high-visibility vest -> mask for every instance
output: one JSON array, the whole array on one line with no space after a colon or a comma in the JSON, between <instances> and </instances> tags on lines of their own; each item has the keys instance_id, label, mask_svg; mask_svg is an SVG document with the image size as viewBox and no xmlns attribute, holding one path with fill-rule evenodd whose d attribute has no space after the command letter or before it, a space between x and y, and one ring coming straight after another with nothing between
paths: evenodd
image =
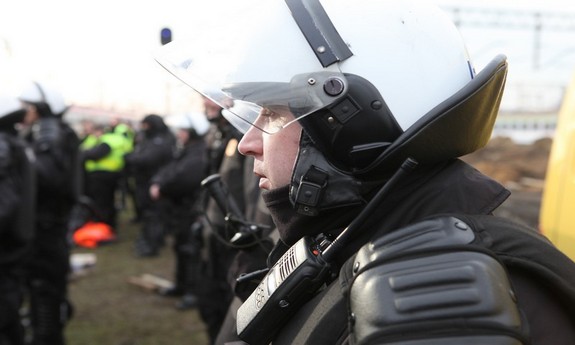
<instances>
[{"instance_id":1,"label":"high-visibility vest","mask_svg":"<svg viewBox=\"0 0 575 345\"><path fill-rule=\"evenodd\" d=\"M121 135L126 138L125 145L125 153L129 153L129 152L133 151L134 139L135 134L134 132L128 125L122 123L118 125L114 128L113 132L119 135Z\"/></svg>"},{"instance_id":2,"label":"high-visibility vest","mask_svg":"<svg viewBox=\"0 0 575 345\"><path fill-rule=\"evenodd\" d=\"M87 135L82 141L80 145L81 150L87 150L95 147L99 142L99 141L98 137L92 134Z\"/></svg>"},{"instance_id":3,"label":"high-visibility vest","mask_svg":"<svg viewBox=\"0 0 575 345\"><path fill-rule=\"evenodd\" d=\"M95 146L101 143L106 143L111 149L110 153L104 157L98 160L87 160L85 167L87 172L96 171L110 171L114 172L122 170L124 166L124 159L123 157L126 153L125 149L126 147L126 139L123 135L114 133L105 133L100 137L98 142Z\"/></svg>"}]
</instances>

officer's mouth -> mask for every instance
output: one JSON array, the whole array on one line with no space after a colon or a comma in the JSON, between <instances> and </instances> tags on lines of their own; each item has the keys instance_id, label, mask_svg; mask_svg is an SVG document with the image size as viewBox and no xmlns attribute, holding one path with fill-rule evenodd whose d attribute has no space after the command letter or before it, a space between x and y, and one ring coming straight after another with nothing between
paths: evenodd
<instances>
[{"instance_id":1,"label":"officer's mouth","mask_svg":"<svg viewBox=\"0 0 575 345\"><path fill-rule=\"evenodd\" d=\"M265 176L256 172L253 173L258 177L259 177L259 183L258 185L260 189L269 190L271 186L270 187L270 182L268 178Z\"/></svg>"}]
</instances>

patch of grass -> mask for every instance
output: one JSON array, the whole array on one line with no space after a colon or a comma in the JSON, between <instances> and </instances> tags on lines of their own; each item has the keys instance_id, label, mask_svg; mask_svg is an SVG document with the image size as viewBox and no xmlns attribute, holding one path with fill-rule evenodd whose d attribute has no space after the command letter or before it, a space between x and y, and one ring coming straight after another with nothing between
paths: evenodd
<instances>
[{"instance_id":1,"label":"patch of grass","mask_svg":"<svg viewBox=\"0 0 575 345\"><path fill-rule=\"evenodd\" d=\"M97 257L97 263L87 274L72 279L69 285L69 296L74 308L74 314L66 328L67 345L175 345L184 344L203 345L209 343L206 331L197 310L177 311L174 306L177 300L160 296L143 288L128 283L129 277L150 273L171 280L173 279L174 263L173 251L169 242L161 251L159 257L147 258L138 258L134 255L133 244L142 224L130 224L131 211L127 209L119 213L118 229L119 237L117 242L93 249L75 248L72 253L94 253Z\"/></svg>"}]
</instances>

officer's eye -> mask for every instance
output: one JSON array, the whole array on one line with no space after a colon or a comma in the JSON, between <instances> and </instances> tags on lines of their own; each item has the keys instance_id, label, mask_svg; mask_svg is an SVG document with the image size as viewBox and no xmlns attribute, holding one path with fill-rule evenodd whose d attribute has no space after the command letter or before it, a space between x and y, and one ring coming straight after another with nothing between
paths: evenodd
<instances>
[{"instance_id":1,"label":"officer's eye","mask_svg":"<svg viewBox=\"0 0 575 345\"><path fill-rule=\"evenodd\" d=\"M293 119L293 115L283 107L277 107L277 109L272 110L268 108L261 108L257 119L255 125L266 132L271 134L276 133L284 127L289 121Z\"/></svg>"},{"instance_id":2,"label":"officer's eye","mask_svg":"<svg viewBox=\"0 0 575 345\"><path fill-rule=\"evenodd\" d=\"M266 117L271 117L278 114L267 108L262 108L260 112L260 115Z\"/></svg>"}]
</instances>

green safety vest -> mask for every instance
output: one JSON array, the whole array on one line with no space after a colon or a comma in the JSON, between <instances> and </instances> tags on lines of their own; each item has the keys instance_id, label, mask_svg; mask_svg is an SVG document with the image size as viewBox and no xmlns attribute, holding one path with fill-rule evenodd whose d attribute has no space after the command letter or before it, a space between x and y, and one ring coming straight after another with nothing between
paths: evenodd
<instances>
[{"instance_id":1,"label":"green safety vest","mask_svg":"<svg viewBox=\"0 0 575 345\"><path fill-rule=\"evenodd\" d=\"M85 139L83 139L80 145L80 147L82 150L86 150L90 149L94 147L100 142L98 138L94 135L93 134L89 134Z\"/></svg>"},{"instance_id":2,"label":"green safety vest","mask_svg":"<svg viewBox=\"0 0 575 345\"><path fill-rule=\"evenodd\" d=\"M135 133L134 132L130 127L125 124L121 123L123 124L119 124L115 127L113 132L116 134L124 136L126 138L125 143L125 152L128 153L132 151L134 147L133 146Z\"/></svg>"},{"instance_id":3,"label":"green safety vest","mask_svg":"<svg viewBox=\"0 0 575 345\"><path fill-rule=\"evenodd\" d=\"M111 152L106 156L98 160L87 160L85 164L85 168L87 172L96 171L109 171L116 172L122 170L124 166L124 156L127 152L127 146L126 142L127 140L123 135L114 133L104 133L95 144L92 142L87 143L86 146L93 145L88 148L94 147L101 143L106 143L111 148ZM84 145L81 147L85 149Z\"/></svg>"}]
</instances>

